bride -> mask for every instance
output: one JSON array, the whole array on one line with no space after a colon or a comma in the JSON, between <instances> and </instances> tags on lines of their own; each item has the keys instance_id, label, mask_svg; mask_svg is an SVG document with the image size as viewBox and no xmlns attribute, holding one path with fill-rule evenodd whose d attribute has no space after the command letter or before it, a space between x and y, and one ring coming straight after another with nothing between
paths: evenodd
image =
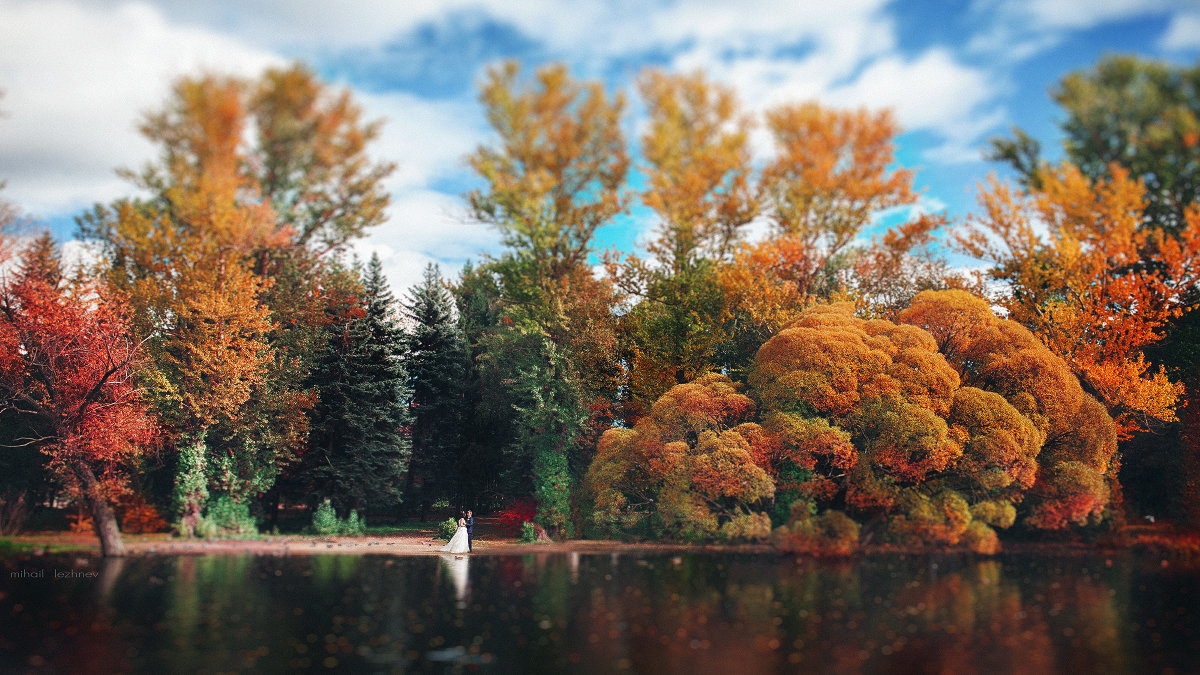
<instances>
[{"instance_id":1,"label":"bride","mask_svg":"<svg viewBox=\"0 0 1200 675\"><path fill-rule=\"evenodd\" d=\"M455 553L465 553L469 552L468 536L464 514L461 514L457 521L458 526L456 531L450 541L440 550L444 552Z\"/></svg>"}]
</instances>

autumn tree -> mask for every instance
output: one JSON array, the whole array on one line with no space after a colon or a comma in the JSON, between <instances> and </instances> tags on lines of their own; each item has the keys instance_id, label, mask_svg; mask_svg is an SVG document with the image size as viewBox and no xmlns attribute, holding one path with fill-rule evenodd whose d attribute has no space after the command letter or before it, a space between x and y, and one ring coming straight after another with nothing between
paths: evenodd
<instances>
[{"instance_id":1,"label":"autumn tree","mask_svg":"<svg viewBox=\"0 0 1200 675\"><path fill-rule=\"evenodd\" d=\"M488 380L503 386L487 396L503 401L516 392L509 384L523 382L515 389L530 392L526 385L551 373L565 381L551 408L529 407L526 393L512 400L511 439L525 434L529 442L518 447L540 466L537 490L545 497L540 514L548 524L561 524L562 508L569 493L569 481L560 479L569 464L568 454L552 457L542 453L569 453L576 445L578 424L608 416L607 406L593 406L594 401L613 400L619 367L612 307L617 295L608 281L596 279L590 270L595 231L625 209L627 199L621 191L629 162L619 120L624 104L620 96L610 98L599 83L577 83L560 64L544 67L528 83L519 81L517 64L509 63L490 70L479 95L499 142L479 148L467 158L486 186L466 195L474 217L497 228L507 249L499 258L487 262L483 273L494 276L499 312L497 322L471 341L491 341L499 350L517 349L530 359L529 380ZM528 434L546 435L533 440Z\"/></svg>"},{"instance_id":2,"label":"autumn tree","mask_svg":"<svg viewBox=\"0 0 1200 675\"><path fill-rule=\"evenodd\" d=\"M487 185L466 195L474 217L497 228L508 251L501 266L508 290L519 303L536 299L551 306L561 298L563 281L578 267L587 265L596 230L627 207L622 190L629 162L619 119L625 103L619 95L610 99L599 83L577 83L562 65L549 65L536 72L533 82L523 86L518 80L519 66L513 61L490 69L479 93L488 121L500 138L497 145L479 147L467 160Z\"/></svg>"},{"instance_id":3,"label":"autumn tree","mask_svg":"<svg viewBox=\"0 0 1200 675\"><path fill-rule=\"evenodd\" d=\"M1200 198L1200 170L1193 159L1200 140L1200 65L1179 66L1129 55L1111 55L1100 60L1093 68L1069 72L1050 93L1065 114L1059 124L1065 136L1063 144L1067 160L1093 181L1108 178L1112 164L1124 167L1132 177L1145 185L1146 206L1142 214L1144 224L1174 232L1187 228L1187 209ZM1044 164L1039 143L1017 128L1012 138L993 139L990 157L1011 164L1026 187L1039 188Z\"/></svg>"},{"instance_id":4,"label":"autumn tree","mask_svg":"<svg viewBox=\"0 0 1200 675\"><path fill-rule=\"evenodd\" d=\"M886 314L903 306L919 289L943 287L949 274L935 252L935 233L946 221L938 214L914 214L864 246L855 242L882 212L916 203L912 171L894 168L895 137L900 130L889 111L836 110L812 102L778 107L767 112L767 125L775 145L775 158L764 168L761 180L771 227L768 238L739 250L732 263L719 272L725 298L725 319L731 333L732 363L748 362L755 348L814 302L837 297L856 299L864 309Z\"/></svg>"},{"instance_id":5,"label":"autumn tree","mask_svg":"<svg viewBox=\"0 0 1200 675\"><path fill-rule=\"evenodd\" d=\"M1014 320L997 318L986 302L963 291L924 292L898 317L898 321L917 326L932 335L942 356L956 369L966 392L971 387L1000 395L1031 423L1042 440L1040 451L1035 452L1038 470L1032 477L1026 461L1029 434L1009 413L1008 433L980 442L979 432L998 427L995 413L987 413L992 422L980 426L977 409L980 405L991 406L986 397L975 394L961 401L962 394L956 394L951 420L970 433L970 446L986 451L1010 485L1029 489L1024 506L1030 525L1052 529L1090 522L1100 518L1116 485L1118 424L1108 415L1103 404L1084 388L1068 362L1057 355L1027 329ZM980 474L986 487L988 474ZM972 463L961 468L971 470Z\"/></svg>"},{"instance_id":6,"label":"autumn tree","mask_svg":"<svg viewBox=\"0 0 1200 675\"><path fill-rule=\"evenodd\" d=\"M334 91L303 65L294 64L288 67L268 69L257 82L247 83L248 113L253 119L256 133L255 147L247 153L246 165L265 199L269 200L276 217L276 227L290 229L294 245L308 248L319 254L338 250L384 221L390 198L382 181L394 170L395 164L373 160L368 153L369 144L378 138L383 121L364 121L361 107L354 100L348 90Z\"/></svg>"},{"instance_id":7,"label":"autumn tree","mask_svg":"<svg viewBox=\"0 0 1200 675\"><path fill-rule=\"evenodd\" d=\"M258 298L267 283L249 267L249 253L270 244L278 235L269 206L245 197L255 189L241 171L239 150L245 121L238 81L211 77L178 82L166 111L150 116L142 131L165 142L161 164L146 168L140 181L156 195L148 201L120 201L111 208L100 206L80 221L83 236L98 241L106 253L108 283L128 298L134 313L135 334L147 344L156 369L146 375L161 416L182 437L200 440L217 421L235 421L255 386L261 383L270 355L265 335L270 329L269 312Z\"/></svg>"},{"instance_id":8,"label":"autumn tree","mask_svg":"<svg viewBox=\"0 0 1200 675\"><path fill-rule=\"evenodd\" d=\"M767 112L766 119L776 146L776 157L763 171L763 184L771 206L770 217L776 236L796 238L805 256L789 261L788 278L803 295L817 295L829 289L835 262L877 212L915 202L911 171L893 168L894 138L900 129L889 111L872 112L865 109L838 111L810 102L797 105L785 105Z\"/></svg>"},{"instance_id":9,"label":"autumn tree","mask_svg":"<svg viewBox=\"0 0 1200 675\"><path fill-rule=\"evenodd\" d=\"M392 165L370 162L364 147L378 133L378 123L363 123L360 111L346 93L332 93L301 66L269 70L257 81L211 75L178 80L165 106L145 116L140 131L162 150L159 159L138 173L123 172L152 197L99 208L80 221L81 235L102 244L113 285L130 297L138 335L149 337L157 375L149 380L175 433L219 445L209 469L241 501L270 488L277 473L307 441L307 412L315 394L303 385L326 338L321 327L326 303L337 301L321 290L336 285L334 268L321 259L382 220L387 197L381 183Z\"/></svg>"},{"instance_id":10,"label":"autumn tree","mask_svg":"<svg viewBox=\"0 0 1200 675\"><path fill-rule=\"evenodd\" d=\"M773 540L781 549L843 554L858 547L859 518L870 536L881 534L898 543L964 547L994 553L999 545L996 532L1021 520L1029 527L1051 529L1098 522L1109 503L1116 449L1116 428L1102 405L1084 391L1066 363L1017 323L996 317L987 303L963 291L922 292L894 321L858 318L851 303L814 305L760 347L743 395L726 376L711 374L672 389L631 429L612 429L603 436L586 483L594 505L593 521L605 531L630 531L696 538L733 535L765 537L774 520ZM757 490L759 471L769 489Z\"/></svg>"},{"instance_id":11,"label":"autumn tree","mask_svg":"<svg viewBox=\"0 0 1200 675\"><path fill-rule=\"evenodd\" d=\"M20 271L0 287L0 405L36 421L28 427L37 433L22 440L38 447L47 457L52 474L87 506L100 541L103 556L122 556L125 552L112 506L115 498L128 486L122 470L127 463L145 452L155 433L155 425L134 378L141 356L138 343L130 336L124 304L99 285L84 281L68 286L61 280L61 263L55 250L45 247L45 237L22 257Z\"/></svg>"},{"instance_id":12,"label":"autumn tree","mask_svg":"<svg viewBox=\"0 0 1200 675\"><path fill-rule=\"evenodd\" d=\"M1189 227L1188 214L1199 198L1195 157L1200 135L1200 99L1197 95L1200 66L1178 66L1128 55L1112 55L1088 69L1069 73L1050 94L1060 107L1066 159L1094 182L1109 179L1111 166L1119 166L1145 185L1141 227L1186 238ZM1183 501L1192 524L1200 523L1200 405L1195 396L1187 395L1179 424L1135 436L1127 445L1128 452L1137 455L1137 461L1124 464L1128 482L1145 487L1130 494L1146 502L1142 507L1160 516L1172 514ZM1171 377L1186 385L1189 392L1200 386L1200 314L1189 312L1172 320L1161 331L1165 338L1145 351L1150 361L1166 367ZM993 140L991 157L1012 164L1023 186L1036 190L1042 186L1042 174L1048 170L1038 142L1016 128L1011 138ZM1163 483L1163 475L1185 476L1182 501L1177 490ZM1188 307L1197 302L1194 291L1183 294Z\"/></svg>"},{"instance_id":13,"label":"autumn tree","mask_svg":"<svg viewBox=\"0 0 1200 675\"><path fill-rule=\"evenodd\" d=\"M1005 282L1012 291L1000 300L1012 319L1030 328L1057 354L1066 360L1077 375L1117 417L1123 437L1156 423L1173 420L1183 387L1169 379L1163 368L1151 369L1143 350L1161 339L1168 323L1188 308L1188 297L1200 271L1200 211L1194 208L1186 213L1185 223L1175 236L1160 228L1145 226L1146 188L1122 167L1113 164L1110 177L1091 180L1072 164L1040 172L1040 188L1017 191L994 180L980 196L983 212L971 219L971 229L955 238L963 251L991 264L990 277Z\"/></svg>"},{"instance_id":14,"label":"autumn tree","mask_svg":"<svg viewBox=\"0 0 1200 675\"><path fill-rule=\"evenodd\" d=\"M650 119L641 139L646 185L640 200L655 213L658 223L647 245L648 259L630 256L623 265L609 264L610 271L622 286L641 301L625 320L633 339L629 379L631 414L643 414L653 400L672 386L692 379L714 367L723 335L721 320L722 297L716 275L717 267L733 252L743 229L758 214L758 186L752 181L748 118L741 113L733 90L708 82L701 72L683 76L653 70L645 71L637 83Z\"/></svg>"},{"instance_id":15,"label":"autumn tree","mask_svg":"<svg viewBox=\"0 0 1200 675\"><path fill-rule=\"evenodd\" d=\"M747 436L757 431L757 425L747 424L756 409L754 403L726 376L709 373L690 383L677 385L656 401L651 411L632 428L613 428L602 435L594 462L586 475L585 486L594 504L592 520L603 532L633 531L654 536L670 536L687 540L761 538L767 534L771 524L761 505L774 495L774 485L766 472L756 464Z\"/></svg>"}]
</instances>

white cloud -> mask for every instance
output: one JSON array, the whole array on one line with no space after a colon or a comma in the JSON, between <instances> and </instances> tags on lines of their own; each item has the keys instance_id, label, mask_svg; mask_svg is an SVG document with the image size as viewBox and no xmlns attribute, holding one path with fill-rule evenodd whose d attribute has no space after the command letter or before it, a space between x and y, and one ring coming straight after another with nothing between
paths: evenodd
<instances>
[{"instance_id":1,"label":"white cloud","mask_svg":"<svg viewBox=\"0 0 1200 675\"><path fill-rule=\"evenodd\" d=\"M1070 31L1081 31L1136 18L1168 15L1173 12L1195 8L1195 0L977 0L972 7L973 14L984 19L985 28L967 41L967 50L1007 62L1019 62L1061 43ZM1177 16L1172 23L1179 23Z\"/></svg>"},{"instance_id":2,"label":"white cloud","mask_svg":"<svg viewBox=\"0 0 1200 675\"><path fill-rule=\"evenodd\" d=\"M36 214L70 211L129 192L129 186L113 176L115 166L136 167L151 157L152 149L135 131L139 113L164 101L171 78L205 69L240 73L255 72L280 59L269 53L212 31L170 25L154 7L127 3L110 10L52 0L40 2L7 1L0 7L0 88L7 93L0 103L7 116L0 120L0 177L8 181L7 197Z\"/></svg>"},{"instance_id":3,"label":"white cloud","mask_svg":"<svg viewBox=\"0 0 1200 675\"><path fill-rule=\"evenodd\" d=\"M1006 7L1030 20L1034 29L1084 29L1127 18L1160 12L1183 6L1179 0L1024 0L1010 3Z\"/></svg>"},{"instance_id":4,"label":"white cloud","mask_svg":"<svg viewBox=\"0 0 1200 675\"><path fill-rule=\"evenodd\" d=\"M968 118L997 92L984 71L967 67L955 61L946 50L935 49L926 52L913 60L894 55L873 61L852 83L832 89L827 96L828 102L839 105L865 105L871 107L888 107L894 109L901 124L907 128L935 130Z\"/></svg>"},{"instance_id":5,"label":"white cloud","mask_svg":"<svg viewBox=\"0 0 1200 675\"><path fill-rule=\"evenodd\" d=\"M337 3L326 0L209 0L200 4L191 0L158 0L155 4L174 19L230 33L285 51L324 51L374 47L401 36L425 24L435 24L454 14L484 17L513 26L532 39L542 42L553 52L612 56L700 42L726 49L765 49L807 38L842 45L858 36L840 29L879 15L887 0L843 0L837 3L788 0L750 0L733 4L720 0L683 0L653 4L631 0L607 2L570 3L559 0L413 0L349 0ZM116 6L115 0L92 0L93 6Z\"/></svg>"},{"instance_id":6,"label":"white cloud","mask_svg":"<svg viewBox=\"0 0 1200 675\"><path fill-rule=\"evenodd\" d=\"M1165 34L1160 43L1163 48L1170 50L1200 49L1200 12L1177 14L1171 21Z\"/></svg>"},{"instance_id":7,"label":"white cloud","mask_svg":"<svg viewBox=\"0 0 1200 675\"><path fill-rule=\"evenodd\" d=\"M1004 90L987 71L962 64L947 50L932 49L911 58L891 53L867 61L852 78L836 78L826 62L819 59L787 62L764 58L744 59L710 68L713 78L735 86L750 109L758 113L778 105L815 99L827 105L845 108L892 109L904 131L928 131L941 140L941 145L925 154L932 161L951 163L979 160L978 142L981 136L994 130L1007 120L1007 114L996 101ZM770 139L764 131L759 130L750 137L757 158L769 157Z\"/></svg>"},{"instance_id":8,"label":"white cloud","mask_svg":"<svg viewBox=\"0 0 1200 675\"><path fill-rule=\"evenodd\" d=\"M431 190L410 190L394 195L388 221L371 232L367 239L373 244L384 244L397 249L417 250L442 259L462 261L477 256L481 251L496 252L499 247L499 236L490 226L470 220L460 197Z\"/></svg>"},{"instance_id":9,"label":"white cloud","mask_svg":"<svg viewBox=\"0 0 1200 675\"><path fill-rule=\"evenodd\" d=\"M362 93L355 96L362 105L367 119L384 118L382 134L372 149L373 154L397 163L397 170L389 180L389 187L396 190L425 186L436 180L448 178L466 169L465 157L484 135L482 115L474 103L463 101L431 101L403 92L393 92L384 94Z\"/></svg>"}]
</instances>

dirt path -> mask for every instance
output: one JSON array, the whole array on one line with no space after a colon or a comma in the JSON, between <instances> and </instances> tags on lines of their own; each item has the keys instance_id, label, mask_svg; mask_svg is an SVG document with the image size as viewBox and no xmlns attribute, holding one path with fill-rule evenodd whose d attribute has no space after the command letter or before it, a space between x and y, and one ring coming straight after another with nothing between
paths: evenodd
<instances>
[{"instance_id":1,"label":"dirt path","mask_svg":"<svg viewBox=\"0 0 1200 675\"><path fill-rule=\"evenodd\" d=\"M293 555L331 554L348 555L382 554L389 555L438 555L445 542L429 531L399 534L327 537L305 535L264 536L257 539L235 540L190 540L174 538L167 534L126 535L124 541L129 555L197 555L220 554ZM525 543L486 531L478 534L474 540L474 555L513 555L572 552L585 553L608 553L621 551L668 552L698 551L710 548L727 551L763 552L773 550L769 546L713 547L651 543L630 543L614 541L575 540L549 543ZM11 543L34 548L35 554L73 552L99 553L98 541L94 536L60 532L40 532L8 538Z\"/></svg>"},{"instance_id":2,"label":"dirt path","mask_svg":"<svg viewBox=\"0 0 1200 675\"><path fill-rule=\"evenodd\" d=\"M249 540L188 540L173 538L169 534L126 535L124 539L129 554L135 556L166 555L249 554L281 556L325 554L352 555L439 555L444 541L436 537L432 529L394 534L335 537L323 537L300 535L267 536ZM624 552L658 553L719 551L726 553L763 553L776 551L770 545L699 545L581 540L528 544L498 534L493 527L483 526L474 540L474 555L518 555L571 552L589 554ZM1084 542L1006 542L1004 553L1092 554L1099 550L1144 549L1169 553L1200 562L1200 535L1180 532L1162 527L1129 528L1129 538L1121 544L1105 546ZM75 552L99 554L98 540L94 536L60 532L41 532L5 538L23 549L34 548L34 555ZM932 551L875 545L862 552L867 555L874 553L928 553Z\"/></svg>"}]
</instances>

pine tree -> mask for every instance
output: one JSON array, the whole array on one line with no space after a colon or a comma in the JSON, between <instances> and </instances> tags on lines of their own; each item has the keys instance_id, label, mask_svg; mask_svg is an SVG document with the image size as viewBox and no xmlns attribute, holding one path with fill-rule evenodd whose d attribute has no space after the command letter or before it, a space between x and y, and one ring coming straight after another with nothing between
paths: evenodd
<instances>
[{"instance_id":1,"label":"pine tree","mask_svg":"<svg viewBox=\"0 0 1200 675\"><path fill-rule=\"evenodd\" d=\"M18 269L18 277L26 281L33 280L44 282L52 288L58 288L61 284L65 277L63 261L58 250L58 246L50 232L47 230L40 233L23 252Z\"/></svg>"},{"instance_id":2,"label":"pine tree","mask_svg":"<svg viewBox=\"0 0 1200 675\"><path fill-rule=\"evenodd\" d=\"M398 324L397 305L384 277L378 256L373 256L362 276L362 303L334 325L328 351L315 368L312 382L320 392L311 417L311 447L305 457L312 495L319 501L328 497L339 510L395 506L402 497L402 479L411 453L408 407L411 391L402 361L404 338Z\"/></svg>"},{"instance_id":3,"label":"pine tree","mask_svg":"<svg viewBox=\"0 0 1200 675\"><path fill-rule=\"evenodd\" d=\"M406 492L411 495L418 480L422 486L420 496L423 506L444 495L466 504L474 501L464 491L469 490L458 477L465 475L462 464L463 438L461 431L464 414L464 388L469 356L466 341L459 325L452 295L444 285L437 267L431 263L426 268L421 282L412 288L403 309L412 326L406 336L406 367L413 389L411 405L413 417L412 438L413 453L406 481Z\"/></svg>"}]
</instances>

